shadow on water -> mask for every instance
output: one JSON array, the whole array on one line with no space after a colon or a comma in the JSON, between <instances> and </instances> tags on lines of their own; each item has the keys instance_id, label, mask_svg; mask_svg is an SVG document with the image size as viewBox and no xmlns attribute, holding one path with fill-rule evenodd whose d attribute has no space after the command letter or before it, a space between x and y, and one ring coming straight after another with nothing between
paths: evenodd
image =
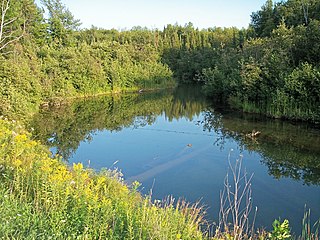
<instances>
[{"instance_id":1,"label":"shadow on water","mask_svg":"<svg viewBox=\"0 0 320 240\"><path fill-rule=\"evenodd\" d=\"M228 111L216 111L212 108L206 112L202 123L205 130L209 132L213 131L222 133L220 138L215 143L223 148L228 138L234 139L244 148L249 151L254 151L262 154L262 163L268 167L268 173L278 179L282 177L288 177L295 180L303 181L304 184L309 184L320 185L320 128L306 123L297 123L271 119L253 114L247 114ZM252 132L256 132L260 133L256 137L252 137Z\"/></svg>"},{"instance_id":2,"label":"shadow on water","mask_svg":"<svg viewBox=\"0 0 320 240\"><path fill-rule=\"evenodd\" d=\"M252 183L258 186L254 189L255 199L266 208L261 211L260 225L270 224L274 218L278 218L277 211L288 208L287 212L282 212L284 216L294 208L302 209L291 218L299 218L292 226L298 230L302 218L304 195L306 191L312 194L312 190L304 189L297 191L297 198L290 204L278 189L280 183L284 190L288 183L295 192L296 185L291 185L292 181L316 188L316 196L312 196L313 203L320 201L319 187L320 183L320 129L311 125L268 119L256 115L244 114L210 106L206 101L198 86L183 86L175 89L137 94L112 95L87 99L80 99L59 108L42 109L29 124L33 131L34 136L68 161L78 158L86 150L78 151L87 143L94 145L90 159L102 158L97 164L91 163L93 168L110 167L120 153L126 155L122 157L122 168L128 181L137 179L143 182L146 188L150 189L152 180L156 175L159 185L162 179L163 186L158 186L158 198L164 198L166 193L185 197L192 202L204 196L208 200L206 204L214 210L208 213L216 216L219 192L222 188L225 171L225 160L230 147L235 147L249 154L250 161L255 177ZM270 180L263 173L266 169L273 179L288 179L291 181L279 183ZM319 206L316 206L315 214L320 214ZM107 156L115 156L110 161L105 160ZM105 148L99 156L94 154ZM95 143L100 139L104 140L102 144ZM112 145L116 140L120 147ZM249 135L259 131L257 136ZM283 204L288 206L277 206L273 204ZM264 195L268 193L268 201ZM162 152L163 148L169 152ZM292 194L286 198L293 198ZM194 193L200 194L192 197ZM297 202L298 206L292 203Z\"/></svg>"}]
</instances>

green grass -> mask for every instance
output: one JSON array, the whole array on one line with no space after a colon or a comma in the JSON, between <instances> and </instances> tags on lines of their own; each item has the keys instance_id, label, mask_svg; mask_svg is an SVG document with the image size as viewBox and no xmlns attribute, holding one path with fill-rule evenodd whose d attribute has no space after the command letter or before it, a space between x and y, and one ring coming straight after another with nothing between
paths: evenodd
<instances>
[{"instance_id":1,"label":"green grass","mask_svg":"<svg viewBox=\"0 0 320 240\"><path fill-rule=\"evenodd\" d=\"M231 107L236 109L240 109L244 112L251 113L255 113L263 115L274 118L294 120L299 120L312 122L317 124L320 120L319 110L317 105L302 103L298 103L291 99L273 99L268 102L254 102L246 100L241 100L237 97L233 96L235 97L230 97L228 101Z\"/></svg>"},{"instance_id":2,"label":"green grass","mask_svg":"<svg viewBox=\"0 0 320 240\"><path fill-rule=\"evenodd\" d=\"M47 148L36 141L31 140L31 134L27 132L17 122L0 119L0 225L0 239L193 239L238 239L233 236L231 224L228 232L214 232L210 235L208 231L209 227L204 220L201 207L182 201L176 201L171 198L161 201L152 201L149 196L143 197L137 190L139 183L135 182L129 187L123 183L122 176L119 171L104 170L98 173L90 169L86 169L80 164L67 165L58 157L51 158ZM273 232L257 231L244 238L249 239L278 239L278 236L290 235L289 230L280 228L282 226L280 222ZM309 220L310 212L304 218L304 231L300 239L318 239L319 224L312 228Z\"/></svg>"},{"instance_id":3,"label":"green grass","mask_svg":"<svg viewBox=\"0 0 320 240\"><path fill-rule=\"evenodd\" d=\"M137 184L130 188L123 183L120 172L107 170L96 173L90 169L84 169L82 164L75 164L70 168L58 158L50 158L48 150L39 143L31 140L30 135L15 123L0 119L0 176L1 180L0 191L0 204L1 208L0 215L2 222L0 226L0 238L5 239L150 239L202 239L203 233L199 230L202 217L201 209L182 202L176 203L172 200L164 202L153 202L147 197L143 198L136 190Z\"/></svg>"}]
</instances>

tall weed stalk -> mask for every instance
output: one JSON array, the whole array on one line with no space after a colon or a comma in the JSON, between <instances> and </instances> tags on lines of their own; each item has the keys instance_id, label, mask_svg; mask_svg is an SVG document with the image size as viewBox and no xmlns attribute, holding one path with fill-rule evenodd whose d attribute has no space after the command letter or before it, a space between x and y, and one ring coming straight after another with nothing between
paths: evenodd
<instances>
[{"instance_id":1,"label":"tall weed stalk","mask_svg":"<svg viewBox=\"0 0 320 240\"><path fill-rule=\"evenodd\" d=\"M229 168L224 181L224 188L220 194L220 202L219 223L218 227L216 231L216 235L220 235L222 233L231 235L233 239L251 239L254 234L254 224L257 211L257 208L255 208L254 215L251 223L250 215L252 208L252 195L251 182L254 174L249 175L243 167L242 164L243 156L241 155L239 159L234 162L231 161L231 151L228 157Z\"/></svg>"},{"instance_id":2,"label":"tall weed stalk","mask_svg":"<svg viewBox=\"0 0 320 240\"><path fill-rule=\"evenodd\" d=\"M312 225L311 222L310 218L311 214L311 210L310 209L308 210L305 209L304 216L302 222L302 234L300 238L300 240L319 240L320 219L317 221Z\"/></svg>"}]
</instances>

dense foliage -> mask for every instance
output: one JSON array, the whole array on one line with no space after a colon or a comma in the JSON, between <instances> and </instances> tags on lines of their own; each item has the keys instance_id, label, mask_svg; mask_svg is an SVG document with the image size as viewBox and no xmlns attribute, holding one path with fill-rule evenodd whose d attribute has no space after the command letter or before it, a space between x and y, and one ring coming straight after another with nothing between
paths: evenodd
<instances>
[{"instance_id":1,"label":"dense foliage","mask_svg":"<svg viewBox=\"0 0 320 240\"><path fill-rule=\"evenodd\" d=\"M305 1L289 0L274 4L269 0L260 10L252 14L251 26L246 30L245 39L238 49L231 48L221 49L222 53L218 58L219 62L209 68L202 70L205 91L213 97L222 96L229 100L232 106L251 112L256 112L279 118L285 118L307 120L319 123L320 117L320 65L320 34L319 1Z\"/></svg>"},{"instance_id":2,"label":"dense foliage","mask_svg":"<svg viewBox=\"0 0 320 240\"><path fill-rule=\"evenodd\" d=\"M80 23L59 0L43 0L42 2L48 12L48 19L44 19L43 13L32 0L10 1L9 9L4 16L7 21L15 17L10 29L3 29L9 31L11 39L3 37L0 59L0 95L1 99L0 110L1 115L22 115L37 109L40 103L56 97L63 97L93 95L101 93L173 86L172 74L178 81L183 83L198 82L203 83L205 94L219 101L228 101L232 106L247 111L263 113L269 116L308 120L315 122L320 120L320 110L318 104L320 100L320 33L319 2L314 0L299 1L291 0L280 2L275 4L270 0L265 3L260 10L252 14L250 26L246 29L226 28L212 28L199 30L190 23L183 26L169 24L162 30L150 30L139 27L124 31L98 29L94 27L90 29L79 29Z\"/></svg>"},{"instance_id":3,"label":"dense foliage","mask_svg":"<svg viewBox=\"0 0 320 240\"><path fill-rule=\"evenodd\" d=\"M140 41L138 45L125 41L121 41L121 36L117 33L112 32L103 34L103 38L98 41L89 41L94 37L94 33L87 36L85 31L78 30L79 23L59 0L50 1L46 0L42 2L49 12L49 19L44 19L41 11L32 0L16 1L10 1L2 0L3 4L9 2L7 12L1 13L12 25L10 29L0 29L16 37L7 45L0 49L0 114L18 118L36 111L41 103L46 103L54 98L93 95L110 92L117 92L125 90L136 90L148 88L155 88L173 86L172 74L170 69L160 62L160 55L155 46L147 42Z\"/></svg>"},{"instance_id":4,"label":"dense foliage","mask_svg":"<svg viewBox=\"0 0 320 240\"><path fill-rule=\"evenodd\" d=\"M196 29L190 22L184 26L168 25L162 30L150 30L139 27L124 31L97 29L79 29L80 23L59 0L41 0L49 18L44 19L44 11L37 6L33 0L1 0L0 19L0 114L13 118L25 118L38 111L40 105L59 104L66 98L112 93L126 90L135 91L145 89L170 87L175 85L172 76L180 83L201 83L205 94L214 100L227 101L234 107L275 117L307 120L315 122L320 120L320 33L319 0L288 0L275 4L270 0L258 11L252 14L251 24L247 29L223 28ZM1 207L0 218L4 221L0 228L0 238L32 239L69 238L97 239L101 238L124 239L201 239L203 235L200 230L201 219L200 210L183 203L174 206L170 200L167 204L153 202L140 196L135 188L131 190L122 183L117 172L103 171L98 174L77 164L71 168L63 164L59 158L51 158L47 149L39 143L31 140L30 135L16 123L0 119L0 203ZM285 174L304 179L307 183L314 181L312 177L318 174L318 168L309 170L309 162L301 163L298 155L295 159L299 167L298 172L293 168L280 161L270 167L275 176L282 167L286 169ZM287 236L288 225L276 223L270 238L275 239L281 235ZM260 151L272 157L272 149L262 146ZM111 104L119 104L120 111L126 102L112 100ZM70 144L78 144L77 136L72 136ZM155 109L161 111L161 105L155 100ZM172 111L172 117L179 108L178 103ZM306 174L299 169L311 172L311 178ZM110 127L121 127L121 122ZM144 108L138 101L137 108ZM266 165L273 163L266 158ZM49 124L56 126L53 119ZM86 129L80 135L87 135ZM88 123L91 118L85 115ZM126 116L132 117L129 112ZM104 122L103 127L109 124ZM77 131L71 128L72 133Z\"/></svg>"}]
</instances>

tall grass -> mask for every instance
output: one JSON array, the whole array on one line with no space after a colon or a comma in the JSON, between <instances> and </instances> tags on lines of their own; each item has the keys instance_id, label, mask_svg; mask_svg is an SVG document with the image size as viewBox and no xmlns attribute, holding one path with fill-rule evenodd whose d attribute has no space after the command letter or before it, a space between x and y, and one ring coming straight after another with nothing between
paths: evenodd
<instances>
[{"instance_id":1,"label":"tall grass","mask_svg":"<svg viewBox=\"0 0 320 240\"><path fill-rule=\"evenodd\" d=\"M0 120L0 204L1 208L0 215L1 222L0 227L0 238L9 239L154 239L203 239L203 233L199 230L202 217L201 210L196 206L189 205L183 202L174 203L174 199L164 202L152 202L150 198L144 198L137 192L136 187L129 188L124 183L118 171L105 170L97 173L89 169L84 169L81 163L69 167L58 158L51 158L48 150L37 142L30 139L30 134L24 131L23 128L12 122Z\"/></svg>"},{"instance_id":2,"label":"tall grass","mask_svg":"<svg viewBox=\"0 0 320 240\"><path fill-rule=\"evenodd\" d=\"M150 196L144 198L137 190L139 184L135 181L130 188L124 184L121 173L114 170L104 170L98 173L90 169L85 169L81 163L68 166L58 157L51 158L49 150L38 142L31 139L31 134L27 132L18 124L14 122L0 119L0 239L276 239L280 236L288 236L288 226L283 232L281 223L275 225L275 230L269 234L264 231L254 232L254 219L250 220L249 216L252 207L251 194L251 183L252 175L248 176L242 169L241 158L234 163L229 160L230 173L226 177L221 197L220 225L213 237L208 233L202 209L198 204L192 205L184 201L176 201L170 197L162 201L152 201ZM311 227L310 220L310 212L306 212L303 222L304 228L300 239L319 240L319 222Z\"/></svg>"},{"instance_id":3,"label":"tall grass","mask_svg":"<svg viewBox=\"0 0 320 240\"><path fill-rule=\"evenodd\" d=\"M302 225L302 232L301 237L298 238L301 240L319 240L320 238L319 232L320 228L320 219L313 224L312 224L310 219L311 213L310 209L308 210L305 209L304 218L303 216Z\"/></svg>"},{"instance_id":4,"label":"tall grass","mask_svg":"<svg viewBox=\"0 0 320 240\"><path fill-rule=\"evenodd\" d=\"M261 114L269 117L276 118L288 119L293 120L300 120L314 122L320 122L320 109L317 104L297 102L295 99L276 95L269 100L265 102L255 102L247 100L242 100L235 96L230 97L228 101L231 107L236 109L240 109L245 112Z\"/></svg>"}]
</instances>

